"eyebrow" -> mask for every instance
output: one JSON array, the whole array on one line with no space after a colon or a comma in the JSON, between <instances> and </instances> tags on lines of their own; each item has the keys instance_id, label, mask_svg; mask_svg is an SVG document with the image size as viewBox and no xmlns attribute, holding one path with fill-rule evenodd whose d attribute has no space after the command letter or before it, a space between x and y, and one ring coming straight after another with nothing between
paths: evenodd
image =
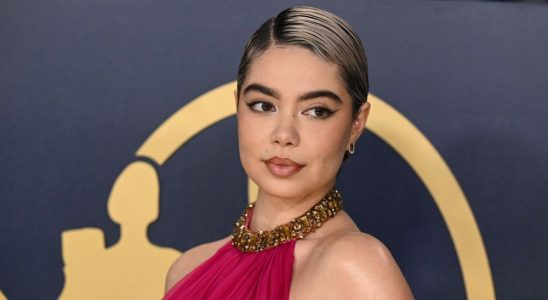
<instances>
[{"instance_id":1,"label":"eyebrow","mask_svg":"<svg viewBox=\"0 0 548 300\"><path fill-rule=\"evenodd\" d=\"M299 97L299 100L308 100L316 98L325 97L330 99L336 102L341 104L343 103L339 96L338 97L335 93L328 90L319 90L315 91L312 91L304 94Z\"/></svg>"},{"instance_id":2,"label":"eyebrow","mask_svg":"<svg viewBox=\"0 0 548 300\"><path fill-rule=\"evenodd\" d=\"M257 83L253 83L249 85L243 90L243 95L244 95L252 91L256 91L261 93L275 98L278 99L280 98L280 94L274 89L265 86Z\"/></svg>"},{"instance_id":3,"label":"eyebrow","mask_svg":"<svg viewBox=\"0 0 548 300\"><path fill-rule=\"evenodd\" d=\"M316 98L325 97L334 101L341 104L343 103L341 99L338 95L331 91L327 90L317 90L315 91L311 91L304 94L299 97L299 101L311 100ZM280 99L280 93L274 89L257 83L252 83L246 87L243 91L243 95L244 95L252 91L256 91L263 94L270 96L277 99Z\"/></svg>"}]
</instances>

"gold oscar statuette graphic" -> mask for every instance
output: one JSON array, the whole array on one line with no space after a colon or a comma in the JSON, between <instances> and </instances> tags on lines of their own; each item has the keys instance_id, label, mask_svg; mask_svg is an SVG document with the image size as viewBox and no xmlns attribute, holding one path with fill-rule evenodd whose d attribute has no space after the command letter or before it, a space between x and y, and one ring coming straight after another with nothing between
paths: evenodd
<instances>
[{"instance_id":1,"label":"gold oscar statuette graphic","mask_svg":"<svg viewBox=\"0 0 548 300\"><path fill-rule=\"evenodd\" d=\"M65 231L62 236L66 283L60 299L160 299L163 294L163 286L168 267L179 254L176 250L156 246L151 244L146 235L146 227L158 218L159 196L159 182L155 169L145 161L134 161L121 173L114 184L108 202L108 213L121 227L120 242L109 248L105 248L103 233L100 229L88 228ZM370 95L371 112L366 128L390 145L412 168L431 194L447 226L457 254L468 299L479 300L495 300L495 291L487 255L479 229L464 193L445 161L424 135L404 116L395 109L374 95ZM135 156L151 159L161 167L174 153L193 137L212 125L234 115L236 111L234 100L235 82L230 82L204 94L185 105L159 126L138 150ZM255 199L258 187L248 179L248 200Z\"/></svg>"},{"instance_id":2,"label":"gold oscar statuette graphic","mask_svg":"<svg viewBox=\"0 0 548 300\"><path fill-rule=\"evenodd\" d=\"M159 247L151 244L147 237L147 226L158 218L159 202L159 184L155 169L146 162L136 161L125 168L115 182L108 200L108 212L111 218L119 224L121 229L120 239L118 243L105 250L103 233L100 229L88 228L65 231L62 235L63 258L65 263L65 286L59 299L160 299L163 294L166 272L173 261L181 254L177 251L172 249Z\"/></svg>"}]
</instances>

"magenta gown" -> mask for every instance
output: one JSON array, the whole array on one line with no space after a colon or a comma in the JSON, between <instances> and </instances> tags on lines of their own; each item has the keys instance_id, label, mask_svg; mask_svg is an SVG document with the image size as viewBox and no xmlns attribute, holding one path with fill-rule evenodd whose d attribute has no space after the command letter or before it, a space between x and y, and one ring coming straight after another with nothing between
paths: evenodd
<instances>
[{"instance_id":1,"label":"magenta gown","mask_svg":"<svg viewBox=\"0 0 548 300\"><path fill-rule=\"evenodd\" d=\"M296 240L292 240L273 248L256 253L242 253L231 244L231 239L209 258L185 276L169 290L163 299L167 300L184 299L214 299L281 299L285 300L289 299L289 294L294 258L293 254Z\"/></svg>"}]
</instances>

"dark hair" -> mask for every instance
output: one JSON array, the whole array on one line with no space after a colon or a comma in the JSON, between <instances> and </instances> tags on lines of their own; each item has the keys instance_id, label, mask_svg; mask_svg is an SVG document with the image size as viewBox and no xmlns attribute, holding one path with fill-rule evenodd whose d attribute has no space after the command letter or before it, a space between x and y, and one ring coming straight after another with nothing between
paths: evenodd
<instances>
[{"instance_id":1,"label":"dark hair","mask_svg":"<svg viewBox=\"0 0 548 300\"><path fill-rule=\"evenodd\" d=\"M360 39L347 22L332 13L314 7L298 6L283 10L276 16L269 19L259 27L247 43L239 67L237 77L237 92L239 96L241 87L247 75L248 70L254 59L263 53L272 45L287 45L304 47L327 61L338 65L340 69L340 76L342 81L353 100L353 113L357 113L359 108L367 99L369 87L366 55Z\"/></svg>"}]
</instances>

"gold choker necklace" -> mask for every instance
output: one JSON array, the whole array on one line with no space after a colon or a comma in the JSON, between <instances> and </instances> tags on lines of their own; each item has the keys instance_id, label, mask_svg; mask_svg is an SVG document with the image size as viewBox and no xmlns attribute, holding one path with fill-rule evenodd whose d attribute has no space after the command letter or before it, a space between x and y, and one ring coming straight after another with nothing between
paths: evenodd
<instances>
[{"instance_id":1,"label":"gold choker necklace","mask_svg":"<svg viewBox=\"0 0 548 300\"><path fill-rule=\"evenodd\" d=\"M236 247L241 253L254 252L259 252L293 240L301 239L321 226L324 222L333 217L342 209L342 195L335 189L333 189L311 208L301 216L293 219L288 223L277 226L271 230L255 232L248 228L249 211L254 207L255 202L248 205L241 216L235 224L232 240L232 245Z\"/></svg>"}]
</instances>

